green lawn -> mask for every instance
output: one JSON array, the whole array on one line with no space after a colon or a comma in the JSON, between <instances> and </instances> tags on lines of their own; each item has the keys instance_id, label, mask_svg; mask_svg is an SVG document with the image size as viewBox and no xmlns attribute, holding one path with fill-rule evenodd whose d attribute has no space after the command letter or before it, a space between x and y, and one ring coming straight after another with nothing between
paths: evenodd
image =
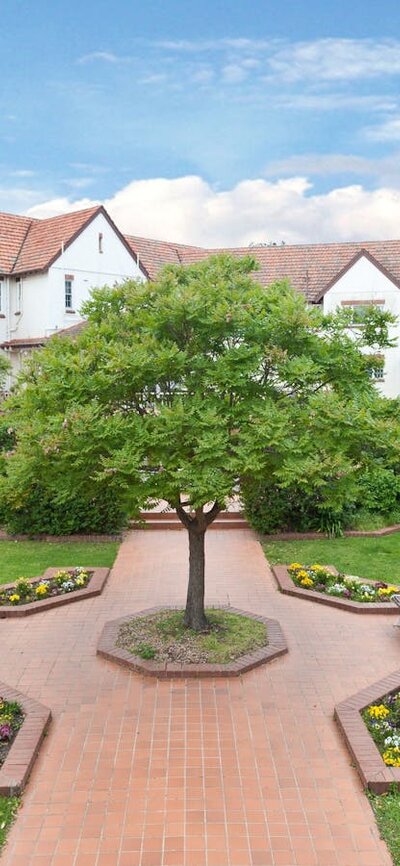
<instances>
[{"instance_id":1,"label":"green lawn","mask_svg":"<svg viewBox=\"0 0 400 866\"><path fill-rule=\"evenodd\" d=\"M0 849L5 841L7 832L15 817L20 801L17 797L0 797Z\"/></svg>"},{"instance_id":2,"label":"green lawn","mask_svg":"<svg viewBox=\"0 0 400 866\"><path fill-rule=\"evenodd\" d=\"M392 856L394 866L400 866L400 791L394 790L387 794L379 796L370 794L369 798L374 811L380 833L387 845Z\"/></svg>"},{"instance_id":3,"label":"green lawn","mask_svg":"<svg viewBox=\"0 0 400 866\"><path fill-rule=\"evenodd\" d=\"M51 567L83 566L108 567L113 564L119 544L115 542L108 542L90 543L86 542L50 543L39 541L0 541L0 583L11 582L21 576L29 577L40 576L46 568Z\"/></svg>"},{"instance_id":4,"label":"green lawn","mask_svg":"<svg viewBox=\"0 0 400 866\"><path fill-rule=\"evenodd\" d=\"M303 564L318 563L324 565L334 565L338 570L348 574L352 574L367 578L392 582L400 582L400 532L382 537L351 537L332 539L323 538L318 540L285 542L268 540L262 543L267 558L271 564L288 564L292 562L299 562Z\"/></svg>"}]
</instances>

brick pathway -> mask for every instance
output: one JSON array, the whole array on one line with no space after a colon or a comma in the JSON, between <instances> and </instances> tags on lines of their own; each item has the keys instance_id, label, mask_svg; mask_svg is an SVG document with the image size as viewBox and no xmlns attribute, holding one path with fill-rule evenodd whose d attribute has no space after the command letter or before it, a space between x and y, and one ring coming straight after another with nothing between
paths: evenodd
<instances>
[{"instance_id":1,"label":"brick pathway","mask_svg":"<svg viewBox=\"0 0 400 866\"><path fill-rule=\"evenodd\" d=\"M186 576L186 538L183 532L132 533L123 544L106 591L100 597L25 619L0 622L3 652L0 659L0 678L51 707L54 719L24 797L24 803L1 859L1 866L387 866L391 862L383 843L379 840L373 816L332 717L334 704L399 667L400 635L391 617L362 617L278 594L258 544L251 531L211 532L208 539L208 601L225 602L280 619L289 643L289 654L238 679L160 682L142 678L95 657L96 641L104 621L157 603L183 600Z\"/></svg>"}]
</instances>

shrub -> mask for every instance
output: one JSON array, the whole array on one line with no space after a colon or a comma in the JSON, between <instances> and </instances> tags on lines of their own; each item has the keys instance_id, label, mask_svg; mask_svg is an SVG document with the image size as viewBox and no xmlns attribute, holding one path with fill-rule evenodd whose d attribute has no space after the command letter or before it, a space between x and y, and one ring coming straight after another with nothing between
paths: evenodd
<instances>
[{"instance_id":1,"label":"shrub","mask_svg":"<svg viewBox=\"0 0 400 866\"><path fill-rule=\"evenodd\" d=\"M312 493L303 490L298 486L293 486L282 488L275 484L267 481L256 482L248 478L242 485L242 495L245 511L250 523L256 531L266 534L282 531L322 531L332 535L340 535L341 531L349 523L354 512L354 504L350 501L346 501L334 508L326 499L322 489L317 489Z\"/></svg>"},{"instance_id":2,"label":"shrub","mask_svg":"<svg viewBox=\"0 0 400 866\"><path fill-rule=\"evenodd\" d=\"M33 485L20 504L16 503L8 495L7 485L0 485L0 522L10 533L34 535L40 534L59 535L69 535L83 533L110 533L117 532L127 523L127 515L113 495L105 489L97 490L95 495L84 495L80 492L60 501L44 486L39 483Z\"/></svg>"},{"instance_id":3,"label":"shrub","mask_svg":"<svg viewBox=\"0 0 400 866\"><path fill-rule=\"evenodd\" d=\"M364 509L372 512L387 513L394 510L398 504L400 495L400 477L396 475L392 469L388 469L378 465L364 472L361 477L359 483L359 500Z\"/></svg>"}]
</instances>

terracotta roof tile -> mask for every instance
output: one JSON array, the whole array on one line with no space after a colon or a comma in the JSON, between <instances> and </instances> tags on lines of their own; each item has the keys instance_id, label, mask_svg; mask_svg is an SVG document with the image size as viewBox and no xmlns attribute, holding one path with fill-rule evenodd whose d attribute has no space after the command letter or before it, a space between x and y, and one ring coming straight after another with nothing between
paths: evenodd
<instances>
[{"instance_id":1,"label":"terracotta roof tile","mask_svg":"<svg viewBox=\"0 0 400 866\"><path fill-rule=\"evenodd\" d=\"M139 263L146 271L150 279L155 279L160 269L166 264L180 264L185 262L187 257L193 256L193 261L197 261L198 259L209 255L208 251L200 247L156 240L128 235L124 235L136 258L139 258Z\"/></svg>"},{"instance_id":2,"label":"terracotta roof tile","mask_svg":"<svg viewBox=\"0 0 400 866\"><path fill-rule=\"evenodd\" d=\"M45 270L49 267L54 259L61 253L63 245L65 249L72 241L93 218L100 210L99 205L91 208L54 217L47 219L33 220L15 263L12 272L14 274Z\"/></svg>"},{"instance_id":3,"label":"terracotta roof tile","mask_svg":"<svg viewBox=\"0 0 400 866\"><path fill-rule=\"evenodd\" d=\"M261 267L254 277L263 285L267 285L276 280L288 278L293 287L304 294L311 301L317 301L339 273L350 264L357 254L365 250L383 266L396 281L400 281L400 240L318 244L290 245L281 246L225 248L209 249L127 236L127 240L145 268L151 279L155 278L161 267L166 264L193 263L213 254L227 252L238 257L252 254Z\"/></svg>"},{"instance_id":4,"label":"terracotta roof tile","mask_svg":"<svg viewBox=\"0 0 400 866\"><path fill-rule=\"evenodd\" d=\"M0 272L7 274L11 272L25 238L33 220L29 218L5 213L0 213Z\"/></svg>"},{"instance_id":5,"label":"terracotta roof tile","mask_svg":"<svg viewBox=\"0 0 400 866\"><path fill-rule=\"evenodd\" d=\"M160 269L166 264L193 263L219 252L228 252L235 256L253 255L261 267L255 276L264 286L278 279L288 278L295 289L303 293L311 301L317 301L340 273L363 250L367 251L388 273L396 282L400 282L400 240L320 244L314 244L207 249L202 247L149 239L130 235L122 236L113 223L109 220L150 279L155 279ZM59 255L100 211L109 219L108 215L100 205L90 208L43 220L0 213L0 273L15 275L46 270Z\"/></svg>"},{"instance_id":6,"label":"terracotta roof tile","mask_svg":"<svg viewBox=\"0 0 400 866\"><path fill-rule=\"evenodd\" d=\"M9 340L4 342L0 344L0 348L3 349L31 348L43 346L45 344L47 337L36 337L32 338L26 337L28 338L19 338Z\"/></svg>"}]
</instances>

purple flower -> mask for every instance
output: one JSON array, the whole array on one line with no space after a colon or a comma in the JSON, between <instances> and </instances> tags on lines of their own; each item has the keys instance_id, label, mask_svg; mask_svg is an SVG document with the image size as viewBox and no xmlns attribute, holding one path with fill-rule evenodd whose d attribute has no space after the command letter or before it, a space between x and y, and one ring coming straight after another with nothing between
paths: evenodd
<instances>
[{"instance_id":1,"label":"purple flower","mask_svg":"<svg viewBox=\"0 0 400 866\"><path fill-rule=\"evenodd\" d=\"M4 724L0 725L0 740L9 740L12 734L12 729L10 725L6 723L7 724Z\"/></svg>"}]
</instances>

